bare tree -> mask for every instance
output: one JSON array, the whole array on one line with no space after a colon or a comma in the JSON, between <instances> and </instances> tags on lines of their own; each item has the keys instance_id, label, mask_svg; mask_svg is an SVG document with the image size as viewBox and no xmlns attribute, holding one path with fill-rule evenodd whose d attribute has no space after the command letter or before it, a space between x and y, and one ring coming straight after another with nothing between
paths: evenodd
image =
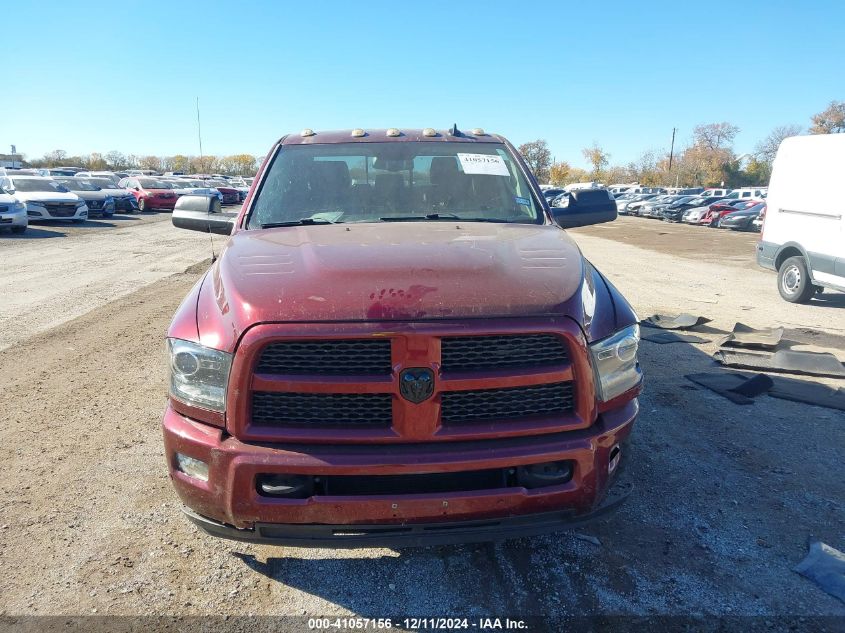
<instances>
[{"instance_id":1,"label":"bare tree","mask_svg":"<svg viewBox=\"0 0 845 633\"><path fill-rule=\"evenodd\" d=\"M845 133L845 101L832 101L824 111L812 116L812 120L813 124L809 130L811 134Z\"/></svg>"},{"instance_id":2,"label":"bare tree","mask_svg":"<svg viewBox=\"0 0 845 633\"><path fill-rule=\"evenodd\" d=\"M785 125L774 128L770 134L756 145L754 155L760 161L771 165L774 159L780 144L787 137L800 135L802 131L801 125Z\"/></svg>"},{"instance_id":3,"label":"bare tree","mask_svg":"<svg viewBox=\"0 0 845 633\"><path fill-rule=\"evenodd\" d=\"M694 144L710 150L716 150L727 149L731 147L735 138L739 131L738 127L726 122L719 123L702 124L695 127L693 131L694 137Z\"/></svg>"},{"instance_id":4,"label":"bare tree","mask_svg":"<svg viewBox=\"0 0 845 633\"><path fill-rule=\"evenodd\" d=\"M543 139L537 139L537 140L520 145L518 150L539 182L544 183L548 181L549 177L549 170L551 166L551 154L547 142Z\"/></svg>"}]
</instances>

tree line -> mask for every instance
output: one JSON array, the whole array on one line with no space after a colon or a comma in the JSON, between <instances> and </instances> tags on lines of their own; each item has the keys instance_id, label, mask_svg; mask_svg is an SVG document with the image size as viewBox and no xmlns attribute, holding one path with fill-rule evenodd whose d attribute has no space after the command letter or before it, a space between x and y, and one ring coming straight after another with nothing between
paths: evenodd
<instances>
[{"instance_id":1,"label":"tree line","mask_svg":"<svg viewBox=\"0 0 845 633\"><path fill-rule=\"evenodd\" d=\"M201 157L185 155L161 156L148 155L146 156L126 155L118 151L113 151L103 154L95 152L84 156L73 156L62 150L55 150L46 154L41 158L26 161L25 165L38 168L46 168L66 166L82 167L88 170L105 171L124 171L128 169L140 169L160 172L215 173L230 175L251 176L255 174L259 166L257 157L250 154L237 154L229 156L205 156Z\"/></svg>"},{"instance_id":2,"label":"tree line","mask_svg":"<svg viewBox=\"0 0 845 633\"><path fill-rule=\"evenodd\" d=\"M551 152L545 139L538 139L519 146L519 151L540 182L561 186L575 182L596 181L608 184L634 182L647 186L716 186L737 187L767 184L778 146L784 138L805 133L801 125L780 125L757 144L751 153L738 156L733 149L733 142L740 128L727 122L696 125L691 142L672 155L664 150L647 150L637 159L625 165L611 165L611 155L597 143L581 151L590 169L576 167L566 161L553 161ZM826 109L812 116L808 134L845 133L845 101L833 101Z\"/></svg>"}]
</instances>

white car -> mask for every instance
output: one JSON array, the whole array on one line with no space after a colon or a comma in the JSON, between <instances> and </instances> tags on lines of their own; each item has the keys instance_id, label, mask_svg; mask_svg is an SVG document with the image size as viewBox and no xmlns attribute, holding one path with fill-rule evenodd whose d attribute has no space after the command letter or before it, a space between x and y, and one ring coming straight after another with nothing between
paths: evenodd
<instances>
[{"instance_id":1,"label":"white car","mask_svg":"<svg viewBox=\"0 0 845 633\"><path fill-rule=\"evenodd\" d=\"M87 179L93 178L106 179L112 181L116 186L120 179L116 174L110 171L85 171L79 172L72 177L76 178Z\"/></svg>"},{"instance_id":2,"label":"white car","mask_svg":"<svg viewBox=\"0 0 845 633\"><path fill-rule=\"evenodd\" d=\"M0 229L4 229L9 228L12 233L22 233L26 231L28 225L27 208L25 204L17 199L13 196L0 189Z\"/></svg>"},{"instance_id":3,"label":"white car","mask_svg":"<svg viewBox=\"0 0 845 633\"><path fill-rule=\"evenodd\" d=\"M50 178L38 176L5 176L0 179L0 187L22 202L26 204L29 221L57 219L80 223L86 220L88 216L88 208L83 200Z\"/></svg>"}]
</instances>

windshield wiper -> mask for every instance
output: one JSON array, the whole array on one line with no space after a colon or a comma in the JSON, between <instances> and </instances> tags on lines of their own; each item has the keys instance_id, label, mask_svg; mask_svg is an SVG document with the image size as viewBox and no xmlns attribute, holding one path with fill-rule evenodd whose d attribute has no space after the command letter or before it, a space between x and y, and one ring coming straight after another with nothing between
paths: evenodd
<instances>
[{"instance_id":1,"label":"windshield wiper","mask_svg":"<svg viewBox=\"0 0 845 633\"><path fill-rule=\"evenodd\" d=\"M509 223L509 220L494 218L482 218L462 217L452 213L431 213L433 214L408 216L389 216L378 218L384 222L421 221L430 220L455 220L473 222L486 222Z\"/></svg>"},{"instance_id":2,"label":"windshield wiper","mask_svg":"<svg viewBox=\"0 0 845 633\"><path fill-rule=\"evenodd\" d=\"M334 224L340 222L335 222L322 218L303 218L299 220L280 222L264 223L259 226L263 229L294 226L313 225Z\"/></svg>"}]
</instances>

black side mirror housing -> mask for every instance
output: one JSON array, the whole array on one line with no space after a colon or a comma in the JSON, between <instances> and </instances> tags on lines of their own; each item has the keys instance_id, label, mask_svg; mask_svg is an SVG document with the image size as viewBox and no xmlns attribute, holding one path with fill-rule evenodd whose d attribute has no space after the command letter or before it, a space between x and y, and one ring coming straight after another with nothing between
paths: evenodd
<instances>
[{"instance_id":1,"label":"black side mirror housing","mask_svg":"<svg viewBox=\"0 0 845 633\"><path fill-rule=\"evenodd\" d=\"M231 235L238 213L222 213L220 201L217 196L195 195L182 195L176 202L172 216L172 222L175 227L202 232L224 235Z\"/></svg>"},{"instance_id":2,"label":"black side mirror housing","mask_svg":"<svg viewBox=\"0 0 845 633\"><path fill-rule=\"evenodd\" d=\"M565 206L551 207L553 219L561 228L573 228L614 221L617 217L617 209L616 202L607 189L583 189L569 192L565 199L569 203Z\"/></svg>"}]
</instances>

